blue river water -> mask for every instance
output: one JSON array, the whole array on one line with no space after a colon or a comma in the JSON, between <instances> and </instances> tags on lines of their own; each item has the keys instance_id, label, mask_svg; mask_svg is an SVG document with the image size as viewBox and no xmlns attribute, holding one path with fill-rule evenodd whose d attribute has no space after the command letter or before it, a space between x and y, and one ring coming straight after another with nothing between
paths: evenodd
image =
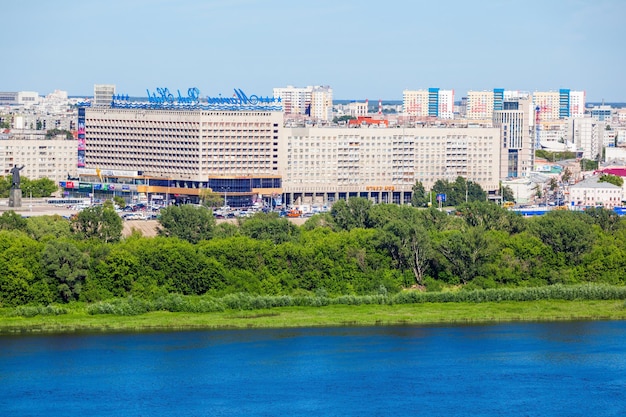
<instances>
[{"instance_id":1,"label":"blue river water","mask_svg":"<svg viewBox=\"0 0 626 417\"><path fill-rule=\"evenodd\" d=\"M626 416L626 321L582 321L577 322L527 323L440 327L434 326L418 327L408 326L195 331L183 332L0 336L0 416L413 416Z\"/></svg>"}]
</instances>

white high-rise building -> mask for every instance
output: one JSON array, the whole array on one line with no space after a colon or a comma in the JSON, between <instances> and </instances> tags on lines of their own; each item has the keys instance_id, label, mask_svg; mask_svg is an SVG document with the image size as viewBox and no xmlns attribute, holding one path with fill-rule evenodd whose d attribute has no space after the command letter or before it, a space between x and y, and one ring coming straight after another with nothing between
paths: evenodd
<instances>
[{"instance_id":1,"label":"white high-rise building","mask_svg":"<svg viewBox=\"0 0 626 417\"><path fill-rule=\"evenodd\" d=\"M437 117L443 119L454 119L454 90L439 90L438 95L438 113Z\"/></svg>"},{"instance_id":2,"label":"white high-rise building","mask_svg":"<svg viewBox=\"0 0 626 417\"><path fill-rule=\"evenodd\" d=\"M501 143L500 150L500 178L507 178L528 177L533 168L534 143L529 122L530 106L530 99L519 98L521 99L509 101L504 101L502 110L497 110L493 112L493 123L494 127L500 128L500 139Z\"/></svg>"},{"instance_id":3,"label":"white high-rise building","mask_svg":"<svg viewBox=\"0 0 626 417\"><path fill-rule=\"evenodd\" d=\"M286 87L273 88L273 94L274 98L280 98L283 111L286 115L305 115L307 104L310 104L312 89L311 87L300 87L288 86Z\"/></svg>"},{"instance_id":4,"label":"white high-rise building","mask_svg":"<svg viewBox=\"0 0 626 417\"><path fill-rule=\"evenodd\" d=\"M585 91L570 91L569 95L570 103L570 112L569 117L576 118L584 117L586 104L586 95Z\"/></svg>"},{"instance_id":5,"label":"white high-rise building","mask_svg":"<svg viewBox=\"0 0 626 417\"><path fill-rule=\"evenodd\" d=\"M112 101L115 94L115 85L100 84L96 84L94 87L94 98L91 106L110 106Z\"/></svg>"},{"instance_id":6,"label":"white high-rise building","mask_svg":"<svg viewBox=\"0 0 626 417\"><path fill-rule=\"evenodd\" d=\"M604 143L605 122L600 121L590 118L571 118L569 122L569 128L568 141L572 143L574 148L581 158L588 159L597 160L601 155Z\"/></svg>"},{"instance_id":7,"label":"white high-rise building","mask_svg":"<svg viewBox=\"0 0 626 417\"><path fill-rule=\"evenodd\" d=\"M328 86L314 86L300 87L288 86L273 89L274 98L280 98L283 111L285 115L297 115L308 116L315 120L330 121L332 117L332 110L333 90Z\"/></svg>"},{"instance_id":8,"label":"white high-rise building","mask_svg":"<svg viewBox=\"0 0 626 417\"><path fill-rule=\"evenodd\" d=\"M326 121L330 121L332 118L333 94L332 88L328 86L316 86L312 88L310 110L310 117L315 120Z\"/></svg>"}]
</instances>

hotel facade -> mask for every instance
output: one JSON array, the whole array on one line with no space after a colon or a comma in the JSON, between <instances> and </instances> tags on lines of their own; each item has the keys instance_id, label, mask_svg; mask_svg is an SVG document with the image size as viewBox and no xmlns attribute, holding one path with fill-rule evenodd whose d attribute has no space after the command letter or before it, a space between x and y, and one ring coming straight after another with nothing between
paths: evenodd
<instances>
[{"instance_id":1,"label":"hotel facade","mask_svg":"<svg viewBox=\"0 0 626 417\"><path fill-rule=\"evenodd\" d=\"M261 201L265 204L331 204L338 199L365 197L375 202L410 203L415 182L420 180L428 190L439 178L453 181L459 176L480 184L486 191L498 190L500 169L499 162L500 128L444 128L324 127L296 128L283 127L283 112L251 110L214 111L190 109L87 107L79 111L79 126L84 123L84 157L79 156L79 181L61 181L64 190L71 193L120 194L125 197L144 195L150 200L197 202L206 190L225 195L228 205L244 207Z\"/></svg>"},{"instance_id":2,"label":"hotel facade","mask_svg":"<svg viewBox=\"0 0 626 417\"><path fill-rule=\"evenodd\" d=\"M132 102L114 95L110 106L82 104L78 113L78 178L60 182L65 195L90 195L100 199L119 194L128 200L138 197L150 201L197 203L207 191L223 195L228 206L245 207L260 203L268 205L331 204L339 199L362 197L378 202L405 204L411 202L413 185L419 180L428 190L439 180L455 181L458 176L477 183L488 192L495 193L499 188L503 161L509 161L501 157L502 127L386 127L377 125L292 127L285 123L287 116L282 107L282 98L249 96L237 89L232 98L200 98L197 89L189 89L187 96L171 93L166 89L158 89L156 93L148 93L148 102Z\"/></svg>"}]
</instances>

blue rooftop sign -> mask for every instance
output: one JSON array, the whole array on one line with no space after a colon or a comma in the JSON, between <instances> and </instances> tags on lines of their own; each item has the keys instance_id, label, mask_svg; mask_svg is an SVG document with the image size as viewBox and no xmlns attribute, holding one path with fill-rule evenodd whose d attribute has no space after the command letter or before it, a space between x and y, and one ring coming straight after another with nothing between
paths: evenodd
<instances>
[{"instance_id":1,"label":"blue rooftop sign","mask_svg":"<svg viewBox=\"0 0 626 417\"><path fill-rule=\"evenodd\" d=\"M234 94L230 97L223 97L221 94L215 97L209 97L201 98L199 88L192 87L187 89L186 95L179 90L173 93L167 88L158 88L154 91L146 90L148 99L147 102L129 101L127 96L114 96L111 105L114 108L164 109L197 110L235 110L239 111L243 110L262 111L282 111L281 99L267 96L247 95L242 89L234 89Z\"/></svg>"}]
</instances>

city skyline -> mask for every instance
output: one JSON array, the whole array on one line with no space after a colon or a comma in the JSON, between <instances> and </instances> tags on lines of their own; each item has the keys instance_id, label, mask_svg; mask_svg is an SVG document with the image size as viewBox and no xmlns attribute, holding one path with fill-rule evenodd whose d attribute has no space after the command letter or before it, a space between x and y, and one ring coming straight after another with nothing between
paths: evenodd
<instances>
[{"instance_id":1,"label":"city skyline","mask_svg":"<svg viewBox=\"0 0 626 417\"><path fill-rule=\"evenodd\" d=\"M381 4L369 1L320 2L301 4L280 0L261 2L252 0L222 1L185 1L111 0L105 4L65 0L57 1L13 2L3 7L6 32L15 34L5 47L5 56L14 61L0 68L0 91L36 91L43 96L59 88L72 96L92 96L94 84L115 84L118 93L144 97L146 89L166 86L175 91L197 86L204 96L230 95L235 87L252 94L271 95L273 87L330 85L335 99L402 100L402 91L436 87L455 90L455 100L471 91L499 88L528 91L555 91L561 88L586 91L587 102L626 102L626 86L620 82L620 69L626 65L626 56L620 52L619 21L626 13L626 3L618 0L586 0L541 2L483 1L479 4L454 0L439 4L394 1Z\"/></svg>"}]
</instances>

